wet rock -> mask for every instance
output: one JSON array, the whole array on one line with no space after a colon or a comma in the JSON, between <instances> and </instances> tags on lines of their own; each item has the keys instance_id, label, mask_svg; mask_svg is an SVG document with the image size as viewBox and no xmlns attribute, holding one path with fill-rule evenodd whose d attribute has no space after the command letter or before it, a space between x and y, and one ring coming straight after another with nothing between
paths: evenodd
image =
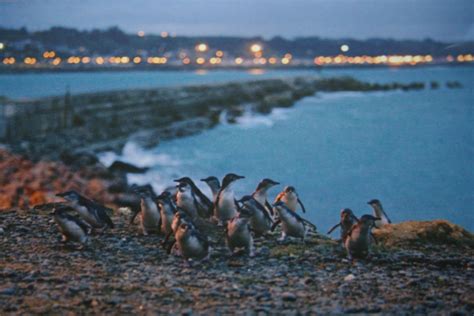
<instances>
[{"instance_id":1,"label":"wet rock","mask_svg":"<svg viewBox=\"0 0 474 316\"><path fill-rule=\"evenodd\" d=\"M139 174L144 173L150 168L144 167L138 167L132 164L120 161L114 161L108 168L110 172L127 173L134 173Z\"/></svg>"}]
</instances>

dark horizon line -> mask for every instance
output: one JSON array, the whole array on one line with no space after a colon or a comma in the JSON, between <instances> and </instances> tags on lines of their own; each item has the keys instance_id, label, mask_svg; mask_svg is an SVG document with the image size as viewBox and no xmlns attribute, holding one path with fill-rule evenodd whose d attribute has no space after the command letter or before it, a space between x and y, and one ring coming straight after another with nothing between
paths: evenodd
<instances>
[{"instance_id":1,"label":"dark horizon line","mask_svg":"<svg viewBox=\"0 0 474 316\"><path fill-rule=\"evenodd\" d=\"M447 41L430 37L412 38L379 37L368 37L364 38L354 37L325 37L317 35L296 36L288 37L281 35L268 36L256 35L251 36L241 35L194 35L176 34L175 32L162 30L162 32L167 32L169 38L223 38L246 39L252 40L259 39L267 41L277 38L281 38L287 40L307 39L336 40L354 40L359 41L382 40L405 41L430 41L449 44L470 43L474 42L474 40L461 40ZM112 25L104 28L79 28L68 26L55 25L48 28L38 29L32 29L25 26L14 28L0 25L0 30L17 31L24 29L29 33L45 32L57 28L80 31L81 32L104 31L113 29L117 29L127 35L137 35L140 30L134 32L125 30L116 25ZM144 31L144 37L154 36L161 37L161 32L153 33ZM174 33L174 37L170 35Z\"/></svg>"}]
</instances>

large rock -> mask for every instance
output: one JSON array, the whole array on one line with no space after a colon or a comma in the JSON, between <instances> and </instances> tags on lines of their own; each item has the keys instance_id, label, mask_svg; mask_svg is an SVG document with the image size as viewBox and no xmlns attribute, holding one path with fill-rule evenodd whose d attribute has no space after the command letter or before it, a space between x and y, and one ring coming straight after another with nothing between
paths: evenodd
<instances>
[{"instance_id":1,"label":"large rock","mask_svg":"<svg viewBox=\"0 0 474 316\"><path fill-rule=\"evenodd\" d=\"M474 235L463 228L446 220L435 220L431 221L410 221L394 224L385 225L379 229L374 229L373 232L378 242L382 243L386 246L426 245L427 244L448 244L472 247L474 247Z\"/></svg>"}]
</instances>

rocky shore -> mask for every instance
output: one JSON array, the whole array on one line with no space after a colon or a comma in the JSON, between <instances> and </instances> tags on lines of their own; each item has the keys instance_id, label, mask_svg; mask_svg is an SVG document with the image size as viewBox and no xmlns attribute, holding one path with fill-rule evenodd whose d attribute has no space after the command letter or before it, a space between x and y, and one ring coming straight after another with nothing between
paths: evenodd
<instances>
[{"instance_id":1,"label":"rocky shore","mask_svg":"<svg viewBox=\"0 0 474 316\"><path fill-rule=\"evenodd\" d=\"M276 241L276 235L256 243L256 257L250 258L245 255L229 257L220 243L214 243L212 257L206 262L185 262L182 258L168 255L158 246L162 236L142 236L135 225L128 225L128 215L118 212L112 218L117 227L101 235L93 236L91 244L83 250L61 244L57 230L47 209L30 209L25 211L13 210L0 213L0 278L0 308L2 314L149 314L305 314L377 313L390 314L450 314L472 315L474 308L474 237L458 226L445 222L410 222L391 225L375 231L378 242L369 259L351 263L345 259L345 253L337 242L317 234L312 236L305 245L293 240L282 245Z\"/></svg>"},{"instance_id":2,"label":"rocky shore","mask_svg":"<svg viewBox=\"0 0 474 316\"><path fill-rule=\"evenodd\" d=\"M130 90L61 96L22 101L0 99L0 142L5 144L16 153L22 153L34 160L47 158L57 160L65 153L70 155L79 152L94 152L108 150L120 150L128 139L132 138L143 147L154 146L163 140L194 134L213 127L219 123L223 113L230 124L246 111L267 114L277 107L291 107L299 99L320 92L355 91L419 90L425 88L425 82L416 82L405 84L397 83L383 84L363 82L349 77L321 78L311 77L294 77L282 79L273 79L205 85L141 90Z\"/></svg>"}]
</instances>

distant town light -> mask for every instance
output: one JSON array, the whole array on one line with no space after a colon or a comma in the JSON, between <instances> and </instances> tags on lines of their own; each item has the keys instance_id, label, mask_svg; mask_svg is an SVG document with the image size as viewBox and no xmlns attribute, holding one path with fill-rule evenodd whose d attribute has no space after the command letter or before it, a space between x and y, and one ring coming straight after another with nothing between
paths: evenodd
<instances>
[{"instance_id":1,"label":"distant town light","mask_svg":"<svg viewBox=\"0 0 474 316\"><path fill-rule=\"evenodd\" d=\"M161 37L163 38L167 38L169 35L169 33L165 31L161 32Z\"/></svg>"},{"instance_id":2,"label":"distant town light","mask_svg":"<svg viewBox=\"0 0 474 316\"><path fill-rule=\"evenodd\" d=\"M82 59L82 63L86 64L90 63L91 60L90 57L83 57Z\"/></svg>"},{"instance_id":3,"label":"distant town light","mask_svg":"<svg viewBox=\"0 0 474 316\"><path fill-rule=\"evenodd\" d=\"M262 51L263 50L262 45L258 44L254 44L252 45L251 45L250 49L252 53L257 53Z\"/></svg>"},{"instance_id":4,"label":"distant town light","mask_svg":"<svg viewBox=\"0 0 474 316\"><path fill-rule=\"evenodd\" d=\"M145 32L143 31L138 31L137 34L137 36L142 37L146 36L145 35Z\"/></svg>"},{"instance_id":5,"label":"distant town light","mask_svg":"<svg viewBox=\"0 0 474 316\"><path fill-rule=\"evenodd\" d=\"M271 64L276 64L277 60L277 58L273 57L272 57L268 59L268 62Z\"/></svg>"},{"instance_id":6,"label":"distant town light","mask_svg":"<svg viewBox=\"0 0 474 316\"><path fill-rule=\"evenodd\" d=\"M0 42L0 50L3 50L5 48L5 44Z\"/></svg>"},{"instance_id":7,"label":"distant town light","mask_svg":"<svg viewBox=\"0 0 474 316\"><path fill-rule=\"evenodd\" d=\"M215 53L217 57L222 57L224 55L223 51L219 50L217 51L215 52L217 53Z\"/></svg>"},{"instance_id":8,"label":"distant town light","mask_svg":"<svg viewBox=\"0 0 474 316\"><path fill-rule=\"evenodd\" d=\"M61 58L57 57L52 61L52 63L55 67L56 66L60 64L61 62Z\"/></svg>"},{"instance_id":9,"label":"distant town light","mask_svg":"<svg viewBox=\"0 0 474 316\"><path fill-rule=\"evenodd\" d=\"M190 58L186 57L182 60L182 63L186 65L190 64L191 61Z\"/></svg>"},{"instance_id":10,"label":"distant town light","mask_svg":"<svg viewBox=\"0 0 474 316\"><path fill-rule=\"evenodd\" d=\"M133 62L136 64L139 64L141 61L141 57L137 56L133 58Z\"/></svg>"},{"instance_id":11,"label":"distant town light","mask_svg":"<svg viewBox=\"0 0 474 316\"><path fill-rule=\"evenodd\" d=\"M241 57L237 57L236 59L235 57L234 63L239 65L243 63L243 59Z\"/></svg>"},{"instance_id":12,"label":"distant town light","mask_svg":"<svg viewBox=\"0 0 474 316\"><path fill-rule=\"evenodd\" d=\"M204 64L206 60L204 58L200 57L196 59L196 63L200 65Z\"/></svg>"},{"instance_id":13,"label":"distant town light","mask_svg":"<svg viewBox=\"0 0 474 316\"><path fill-rule=\"evenodd\" d=\"M208 45L204 43L199 43L201 44L196 45L195 49L199 52L206 52L208 49Z\"/></svg>"},{"instance_id":14,"label":"distant town light","mask_svg":"<svg viewBox=\"0 0 474 316\"><path fill-rule=\"evenodd\" d=\"M95 63L99 65L101 65L105 62L103 57L98 57L95 59Z\"/></svg>"},{"instance_id":15,"label":"distant town light","mask_svg":"<svg viewBox=\"0 0 474 316\"><path fill-rule=\"evenodd\" d=\"M344 45L341 45L340 49L342 52L346 52L349 51L349 46L346 44L342 44Z\"/></svg>"},{"instance_id":16,"label":"distant town light","mask_svg":"<svg viewBox=\"0 0 474 316\"><path fill-rule=\"evenodd\" d=\"M281 59L281 63L285 65L290 63L290 59L285 57Z\"/></svg>"}]
</instances>

